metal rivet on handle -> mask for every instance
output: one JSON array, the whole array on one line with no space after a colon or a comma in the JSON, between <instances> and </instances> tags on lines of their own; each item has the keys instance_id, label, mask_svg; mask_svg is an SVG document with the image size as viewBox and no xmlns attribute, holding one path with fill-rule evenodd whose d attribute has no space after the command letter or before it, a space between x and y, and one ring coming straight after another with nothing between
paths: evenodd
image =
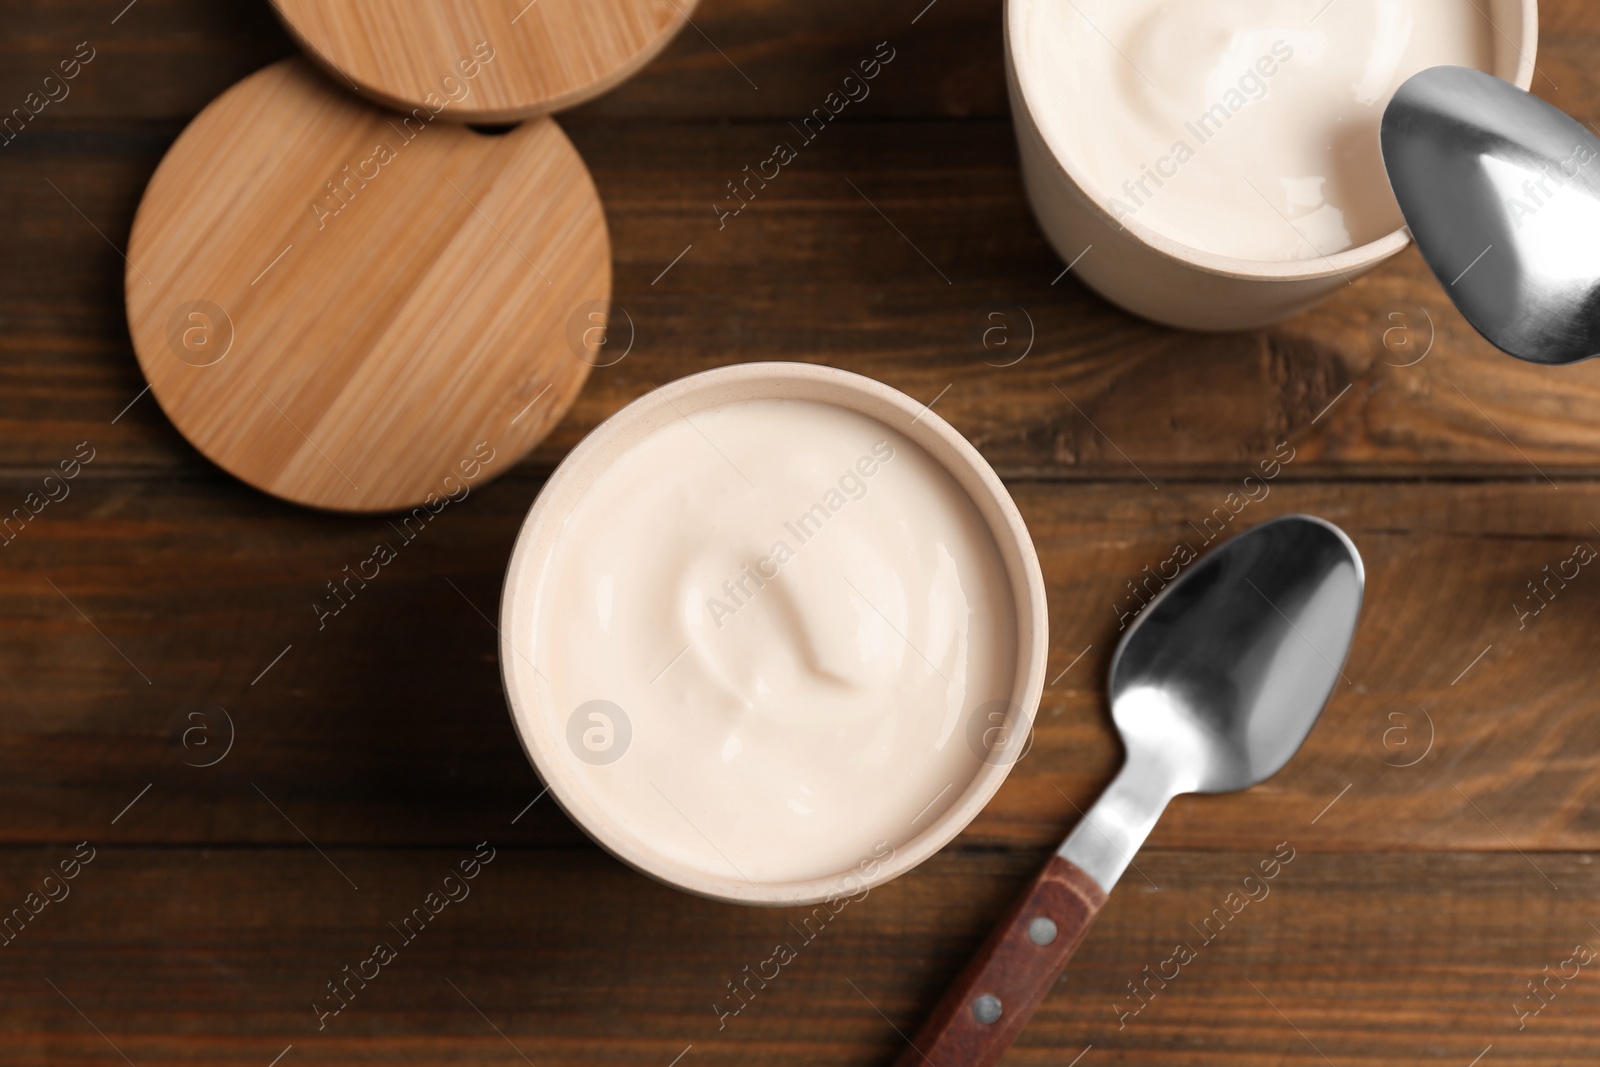
<instances>
[{"instance_id":1,"label":"metal rivet on handle","mask_svg":"<svg viewBox=\"0 0 1600 1067\"><path fill-rule=\"evenodd\" d=\"M1035 945L1046 946L1050 944L1056 939L1058 931L1056 924L1049 918L1044 916L1040 916L1033 919L1028 926L1028 937Z\"/></svg>"},{"instance_id":2,"label":"metal rivet on handle","mask_svg":"<svg viewBox=\"0 0 1600 1067\"><path fill-rule=\"evenodd\" d=\"M972 1007L973 1013L979 1022L985 1025L993 1024L1000 1018L1003 1010L1001 1001L995 996L991 994L983 994L974 1000Z\"/></svg>"}]
</instances>

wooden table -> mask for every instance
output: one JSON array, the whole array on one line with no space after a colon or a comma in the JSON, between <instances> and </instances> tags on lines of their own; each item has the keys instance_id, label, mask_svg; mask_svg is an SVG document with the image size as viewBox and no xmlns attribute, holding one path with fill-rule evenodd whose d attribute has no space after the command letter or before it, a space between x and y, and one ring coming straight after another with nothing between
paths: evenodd
<instances>
[{"instance_id":1,"label":"wooden table","mask_svg":"<svg viewBox=\"0 0 1600 1067\"><path fill-rule=\"evenodd\" d=\"M123 247L142 186L185 121L230 83L293 49L265 4L243 0L8 0L0 26L0 105L9 111L86 40L95 58L0 155L0 516L50 500L0 544L0 910L55 892L0 951L0 1062L8 1064L511 1064L886 1064L1009 899L1109 777L1118 758L1103 689L1125 582L1170 556L1264 458L1293 451L1267 497L1229 519L1234 530L1291 510L1323 514L1351 532L1369 567L1368 604L1342 684L1304 750L1272 781L1243 795L1177 801L1007 1064L1384 1065L1592 1064L1600 1047L1600 967L1570 962L1580 942L1600 946L1600 700L1594 696L1600 572L1589 566L1536 602L1528 588L1600 536L1600 365L1539 369L1497 355L1450 309L1413 251L1302 317L1261 333L1205 337L1160 329L1114 310L1061 273L1022 199L1003 91L997 1L707 0L664 56L622 89L561 120L595 172L615 242L617 300L635 327L628 358L596 374L560 430L515 472L451 509L322 630L313 609L326 584L392 534L382 518L335 518L280 503L238 484L192 452L141 390L122 312ZM1034 746L985 813L934 861L848 907L737 1015L717 1022L729 981L769 955L795 915L711 904L653 884L601 853L544 798L503 709L492 617L511 540L544 474L597 421L655 385L704 367L755 359L815 360L870 374L931 403L1003 472L1035 536L1050 586L1052 660ZM1600 11L1581 0L1550 0L1536 90L1585 121L1600 116ZM479 877L321 1030L313 1005L483 840L495 851ZM714 205L884 40L895 56L878 78L738 215L719 221ZM1280 843L1294 853L1264 897L1204 927ZM1196 952L1177 977L1130 997L1183 941Z\"/></svg>"}]
</instances>

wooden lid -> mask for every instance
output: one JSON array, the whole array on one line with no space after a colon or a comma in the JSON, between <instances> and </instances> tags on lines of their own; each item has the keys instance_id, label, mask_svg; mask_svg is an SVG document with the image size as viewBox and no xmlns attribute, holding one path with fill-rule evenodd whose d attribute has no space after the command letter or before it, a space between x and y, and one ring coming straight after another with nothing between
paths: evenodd
<instances>
[{"instance_id":1,"label":"wooden lid","mask_svg":"<svg viewBox=\"0 0 1600 1067\"><path fill-rule=\"evenodd\" d=\"M194 446L223 468L268 493L318 508L362 512L400 510L460 491L466 470L475 484L508 470L558 423L587 376L611 293L610 247L601 204L584 163L552 119L537 119L500 136L391 114L359 102L299 58L258 71L211 103L179 137L150 182L132 227L125 287L130 330L140 365L160 406Z\"/></svg>"},{"instance_id":2,"label":"wooden lid","mask_svg":"<svg viewBox=\"0 0 1600 1067\"><path fill-rule=\"evenodd\" d=\"M275 7L288 28L314 57L349 80L360 92L399 110L446 105L438 116L452 121L482 123L510 122L575 106L614 88L653 58L686 22L696 0L337 0L275 0Z\"/></svg>"}]
</instances>

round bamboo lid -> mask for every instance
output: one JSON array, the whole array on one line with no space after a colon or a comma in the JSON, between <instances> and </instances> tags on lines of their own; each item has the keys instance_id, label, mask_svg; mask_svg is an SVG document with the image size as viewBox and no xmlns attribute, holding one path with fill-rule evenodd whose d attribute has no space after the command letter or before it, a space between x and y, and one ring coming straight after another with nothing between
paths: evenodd
<instances>
[{"instance_id":1,"label":"round bamboo lid","mask_svg":"<svg viewBox=\"0 0 1600 1067\"><path fill-rule=\"evenodd\" d=\"M453 121L480 123L508 122L576 106L613 88L652 60L688 19L694 0L340 0L275 0L275 7L288 28L317 60L341 75L362 93L404 112L424 106Z\"/></svg>"},{"instance_id":2,"label":"round bamboo lid","mask_svg":"<svg viewBox=\"0 0 1600 1067\"><path fill-rule=\"evenodd\" d=\"M134 348L153 395L180 432L202 453L249 484L294 502L338 511L373 512L436 504L509 469L549 432L578 393L601 343L611 284L610 248L602 207L583 161L552 119L533 120L500 137L381 111L350 96L298 58L256 72L211 103L178 138L146 189L131 234L124 291Z\"/></svg>"}]
</instances>

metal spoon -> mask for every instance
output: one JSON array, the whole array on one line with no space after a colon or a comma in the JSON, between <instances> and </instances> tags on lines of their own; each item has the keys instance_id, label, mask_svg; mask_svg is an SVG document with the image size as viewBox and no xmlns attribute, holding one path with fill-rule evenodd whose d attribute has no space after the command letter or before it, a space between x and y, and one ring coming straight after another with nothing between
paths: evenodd
<instances>
[{"instance_id":1,"label":"metal spoon","mask_svg":"<svg viewBox=\"0 0 1600 1067\"><path fill-rule=\"evenodd\" d=\"M1590 130L1548 103L1492 75L1468 68L1441 66L1422 71L1403 84L1385 110L1381 126L1382 151L1391 186L1424 259L1467 320L1493 344L1517 358L1545 364L1565 364L1600 354L1600 142Z\"/></svg>"},{"instance_id":2,"label":"metal spoon","mask_svg":"<svg viewBox=\"0 0 1600 1067\"><path fill-rule=\"evenodd\" d=\"M1268 521L1224 543L1157 595L1128 628L1111 663L1111 712L1126 748L1126 764L974 958L898 1062L899 1067L990 1067L1000 1059L1063 969L1119 878L1171 799L1182 793L1235 791L1254 785L1277 771L1303 743L1338 679L1356 624L1364 588L1364 568L1355 546L1339 528L1321 519L1296 515Z\"/></svg>"}]
</instances>

